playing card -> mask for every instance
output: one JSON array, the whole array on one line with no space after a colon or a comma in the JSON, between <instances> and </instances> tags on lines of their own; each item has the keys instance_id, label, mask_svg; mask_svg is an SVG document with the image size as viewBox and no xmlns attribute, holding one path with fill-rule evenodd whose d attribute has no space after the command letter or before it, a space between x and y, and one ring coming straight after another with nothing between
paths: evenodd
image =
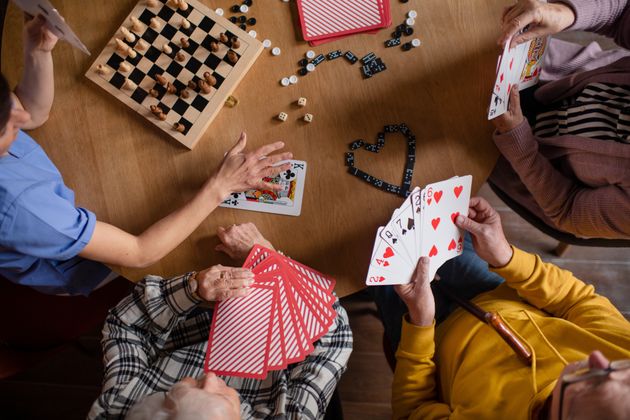
<instances>
[{"instance_id":1,"label":"playing card","mask_svg":"<svg viewBox=\"0 0 630 420\"><path fill-rule=\"evenodd\" d=\"M89 50L80 40L65 21L56 8L47 0L13 0L18 7L28 14L34 16L41 14L47 21L48 28L60 39L65 40L78 49L88 55L90 55Z\"/></svg>"},{"instance_id":2,"label":"playing card","mask_svg":"<svg viewBox=\"0 0 630 420\"><path fill-rule=\"evenodd\" d=\"M233 193L219 206L223 207L262 212L296 216L300 216L305 182L306 162L293 160L291 162L291 168L272 178L264 178L264 181L283 187L279 191L269 190L249 190L242 193Z\"/></svg>"},{"instance_id":3,"label":"playing card","mask_svg":"<svg viewBox=\"0 0 630 420\"><path fill-rule=\"evenodd\" d=\"M411 258L411 265L414 266L417 264L418 253L419 253L416 247L415 232L415 225L414 212L412 202L407 198L399 209L399 211L394 219L393 227L398 237L407 251L407 253Z\"/></svg>"},{"instance_id":4,"label":"playing card","mask_svg":"<svg viewBox=\"0 0 630 420\"><path fill-rule=\"evenodd\" d=\"M527 44L527 54L525 58L522 73L520 77L519 90L525 89L535 85L538 83L547 48L548 37L540 37L529 41Z\"/></svg>"},{"instance_id":5,"label":"playing card","mask_svg":"<svg viewBox=\"0 0 630 420\"><path fill-rule=\"evenodd\" d=\"M463 252L463 244L464 232L455 225L455 220L458 215L468 215L472 178L469 174L468 176L455 177L445 181L427 185L425 189L425 205L422 211L422 227L421 256L428 256L430 260L430 270L429 277L432 281L439 267L448 260L459 255Z\"/></svg>"},{"instance_id":6,"label":"playing card","mask_svg":"<svg viewBox=\"0 0 630 420\"><path fill-rule=\"evenodd\" d=\"M409 200L411 202L413 214L415 230L415 236L416 248L417 252L416 259L420 253L421 231L421 221L422 199L422 191L419 187L415 187L410 195Z\"/></svg>"},{"instance_id":7,"label":"playing card","mask_svg":"<svg viewBox=\"0 0 630 420\"><path fill-rule=\"evenodd\" d=\"M379 228L374 246L375 248L366 280L366 285L377 285L404 284L408 283L414 270L388 243L381 239L381 232L384 228Z\"/></svg>"},{"instance_id":8,"label":"playing card","mask_svg":"<svg viewBox=\"0 0 630 420\"><path fill-rule=\"evenodd\" d=\"M274 309L271 315L271 330L268 360L267 361L266 370L278 370L283 369L287 366L285 345L284 324L282 317L282 309L279 291L279 282L274 276L262 274L256 277L256 283L262 285L269 286L275 289L274 294L277 300L274 305Z\"/></svg>"},{"instance_id":9,"label":"playing card","mask_svg":"<svg viewBox=\"0 0 630 420\"><path fill-rule=\"evenodd\" d=\"M395 225L395 222L400 212L400 209L396 209L394 212L392 217L385 227L379 230L379 234L380 238L397 252L405 261L408 265L412 265L412 258L399 235L398 230Z\"/></svg>"},{"instance_id":10,"label":"playing card","mask_svg":"<svg viewBox=\"0 0 630 420\"><path fill-rule=\"evenodd\" d=\"M496 79L493 89L488 115L488 121L506 112L508 108L509 91L513 82L512 71L514 70L516 58L515 54L517 50L509 48L512 38L511 36L506 42L501 56Z\"/></svg>"},{"instance_id":11,"label":"playing card","mask_svg":"<svg viewBox=\"0 0 630 420\"><path fill-rule=\"evenodd\" d=\"M271 315L276 300L273 287L262 285L255 285L248 296L228 299L221 302L215 307L208 344L208 350L205 366L205 371L223 375L247 377L261 379L265 377L269 350L271 329Z\"/></svg>"}]
</instances>

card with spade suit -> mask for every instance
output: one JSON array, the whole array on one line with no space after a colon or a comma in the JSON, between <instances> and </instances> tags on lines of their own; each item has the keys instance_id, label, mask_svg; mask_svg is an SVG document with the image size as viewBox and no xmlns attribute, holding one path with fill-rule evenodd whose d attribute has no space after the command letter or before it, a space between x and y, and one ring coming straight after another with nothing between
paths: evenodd
<instances>
[{"instance_id":1,"label":"card with spade suit","mask_svg":"<svg viewBox=\"0 0 630 420\"><path fill-rule=\"evenodd\" d=\"M295 216L299 216L301 212L302 201L304 192L305 179L307 164L303 161L292 160L288 162L292 165L289 169L272 178L264 178L264 181L272 184L281 186L281 190L250 190L240 193L231 194L220 206L229 208ZM283 164L287 162L282 162L277 165Z\"/></svg>"}]
</instances>

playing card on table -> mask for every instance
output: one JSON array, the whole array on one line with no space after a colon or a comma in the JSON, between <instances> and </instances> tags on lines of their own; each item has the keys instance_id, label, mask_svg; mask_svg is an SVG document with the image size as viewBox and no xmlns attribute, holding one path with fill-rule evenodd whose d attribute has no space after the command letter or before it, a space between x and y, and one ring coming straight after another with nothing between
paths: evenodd
<instances>
[{"instance_id":1,"label":"playing card on table","mask_svg":"<svg viewBox=\"0 0 630 420\"><path fill-rule=\"evenodd\" d=\"M54 6L47 0L13 0L14 3L21 9L28 14L33 16L42 15L47 21L47 27L60 39L65 40L87 55L91 55L86 46L82 43L76 34L72 30Z\"/></svg>"},{"instance_id":2,"label":"playing card on table","mask_svg":"<svg viewBox=\"0 0 630 420\"><path fill-rule=\"evenodd\" d=\"M219 206L224 207L262 212L296 216L300 216L305 182L306 162L293 160L289 161L291 168L272 178L265 178L262 180L275 185L279 185L282 187L279 191L275 190L249 190L242 193L233 193Z\"/></svg>"},{"instance_id":3,"label":"playing card on table","mask_svg":"<svg viewBox=\"0 0 630 420\"><path fill-rule=\"evenodd\" d=\"M463 253L463 246L464 232L455 225L455 220L459 214L467 215L468 211L471 191L472 177L469 175L461 177L455 177L445 181L427 185L425 189L424 207L422 211L422 234L420 252L420 256L427 256L430 260L430 270L429 277L432 281L438 268L445 262Z\"/></svg>"}]
</instances>

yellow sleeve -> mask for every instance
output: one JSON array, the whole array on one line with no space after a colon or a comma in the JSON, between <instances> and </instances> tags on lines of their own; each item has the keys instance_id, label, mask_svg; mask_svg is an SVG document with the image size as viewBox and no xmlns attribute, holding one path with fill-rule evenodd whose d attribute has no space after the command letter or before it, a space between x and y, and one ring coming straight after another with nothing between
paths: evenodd
<instances>
[{"instance_id":1,"label":"yellow sleeve","mask_svg":"<svg viewBox=\"0 0 630 420\"><path fill-rule=\"evenodd\" d=\"M550 263L544 263L539 256L527 253L514 247L514 254L511 261L504 267L492 270L504 278L508 286L514 289L524 299L531 304L557 317L563 318L619 345L630 346L630 324L608 299L595 293L594 287L585 283L573 276L571 272L560 268Z\"/></svg>"},{"instance_id":2,"label":"yellow sleeve","mask_svg":"<svg viewBox=\"0 0 630 420\"><path fill-rule=\"evenodd\" d=\"M427 327L418 327L408 322L405 315L403 319L401 341L396 355L397 361L392 390L393 419L439 419L448 418L451 413L448 405L438 401L435 376L436 371L433 359L435 348L434 338L435 324Z\"/></svg>"}]
</instances>

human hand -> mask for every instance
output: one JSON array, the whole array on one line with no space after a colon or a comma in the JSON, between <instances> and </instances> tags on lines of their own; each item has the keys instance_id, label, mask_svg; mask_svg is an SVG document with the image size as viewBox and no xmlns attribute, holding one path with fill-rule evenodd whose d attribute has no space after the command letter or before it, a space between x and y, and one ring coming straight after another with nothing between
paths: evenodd
<instances>
[{"instance_id":1,"label":"human hand","mask_svg":"<svg viewBox=\"0 0 630 420\"><path fill-rule=\"evenodd\" d=\"M509 263L513 254L513 250L504 235L499 214L490 205L485 199L478 197L472 197L470 201L468 217L460 215L456 218L456 225L461 228L471 233L474 247L477 254L491 266L496 267L503 267Z\"/></svg>"},{"instance_id":2,"label":"human hand","mask_svg":"<svg viewBox=\"0 0 630 420\"><path fill-rule=\"evenodd\" d=\"M271 243L265 239L253 223L244 223L246 224L234 225L227 228L222 227L218 227L217 235L222 242L215 247L216 251L224 252L233 259L242 261L246 258L253 246L257 244L272 250L274 249Z\"/></svg>"},{"instance_id":3,"label":"human hand","mask_svg":"<svg viewBox=\"0 0 630 420\"><path fill-rule=\"evenodd\" d=\"M573 24L576 18L572 9L564 3L548 3L535 0L519 0L515 5L504 8L502 20L502 34L498 41L498 45L504 45L507 40L518 32L527 27L527 31L515 36L511 42L511 47L541 36L550 35L560 32Z\"/></svg>"},{"instance_id":4,"label":"human hand","mask_svg":"<svg viewBox=\"0 0 630 420\"><path fill-rule=\"evenodd\" d=\"M226 267L219 264L196 274L197 287L196 291L199 296L206 301L211 302L224 300L229 298L246 296L249 292L249 287L254 283L254 274L248 269L232 267Z\"/></svg>"},{"instance_id":5,"label":"human hand","mask_svg":"<svg viewBox=\"0 0 630 420\"><path fill-rule=\"evenodd\" d=\"M38 15L35 17L25 16L24 35L24 44L25 52L33 52L37 51L44 52L50 52L55 46L59 38L51 32L48 28L46 19L42 15Z\"/></svg>"},{"instance_id":6,"label":"human hand","mask_svg":"<svg viewBox=\"0 0 630 420\"><path fill-rule=\"evenodd\" d=\"M428 326L432 325L435 315L435 304L433 294L430 286L429 271L429 257L421 257L418 263L410 283L401 285L393 286L396 292L407 306L411 323L418 326Z\"/></svg>"},{"instance_id":7,"label":"human hand","mask_svg":"<svg viewBox=\"0 0 630 420\"><path fill-rule=\"evenodd\" d=\"M280 190L282 186L263 181L263 178L271 178L283 171L290 169L290 163L279 166L272 166L281 161L291 159L293 155L289 152L270 155L285 146L283 142L277 142L265 145L252 152L243 153L248 139L244 131L235 145L227 152L219 168L212 178L216 181L224 197L232 193L245 191L250 189L273 190Z\"/></svg>"},{"instance_id":8,"label":"human hand","mask_svg":"<svg viewBox=\"0 0 630 420\"><path fill-rule=\"evenodd\" d=\"M491 120L493 124L499 133L505 133L515 128L522 123L524 118L520 103L520 95L518 85L513 85L509 95L508 110L504 113Z\"/></svg>"}]
</instances>

